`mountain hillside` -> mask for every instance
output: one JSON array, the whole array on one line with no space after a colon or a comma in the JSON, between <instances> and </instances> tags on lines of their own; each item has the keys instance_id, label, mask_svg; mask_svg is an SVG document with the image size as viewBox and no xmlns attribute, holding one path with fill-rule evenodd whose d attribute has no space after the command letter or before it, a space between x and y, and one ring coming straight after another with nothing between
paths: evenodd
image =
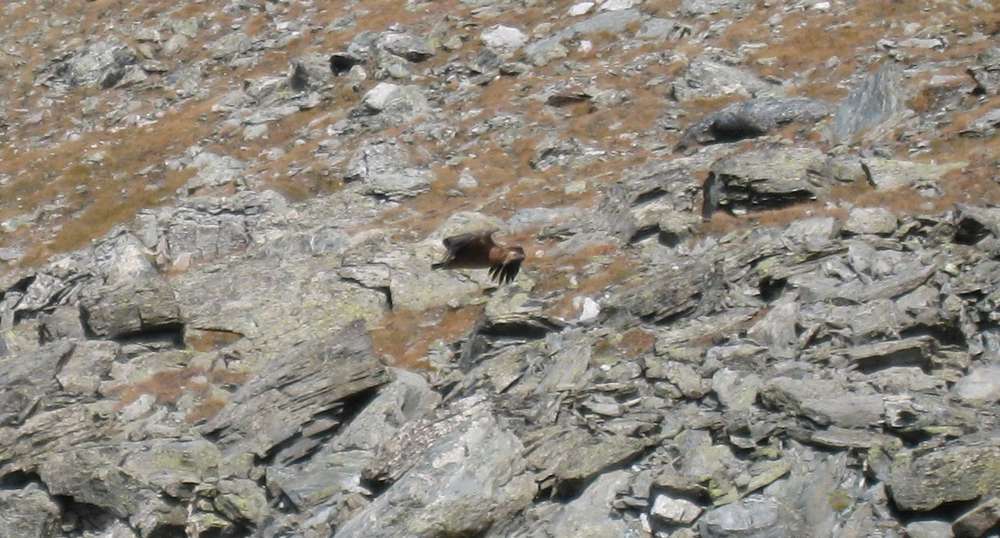
<instances>
[{"instance_id":1,"label":"mountain hillside","mask_svg":"<svg viewBox=\"0 0 1000 538\"><path fill-rule=\"evenodd\" d=\"M0 448L0 538L455 537L998 537L1000 518L1000 7L996 0L607 0L580 2L525 0L145 0L9 0L0 5ZM524 247L527 258L513 283L497 286L483 269L434 270L447 236L495 228L502 243Z\"/></svg>"}]
</instances>

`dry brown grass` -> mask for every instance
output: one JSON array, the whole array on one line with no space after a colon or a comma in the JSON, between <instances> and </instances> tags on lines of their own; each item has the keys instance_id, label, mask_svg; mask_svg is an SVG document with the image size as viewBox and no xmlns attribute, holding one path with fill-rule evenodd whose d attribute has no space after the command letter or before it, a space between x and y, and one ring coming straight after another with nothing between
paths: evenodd
<instances>
[{"instance_id":1,"label":"dry brown grass","mask_svg":"<svg viewBox=\"0 0 1000 538\"><path fill-rule=\"evenodd\" d=\"M388 363L394 366L416 369L423 369L429 366L426 359L427 352L431 345L439 341L449 343L461 337L469 332L482 315L483 307L474 305L455 309L439 308L420 312L402 309L397 309L386 314L377 326L370 331L375 351Z\"/></svg>"},{"instance_id":2,"label":"dry brown grass","mask_svg":"<svg viewBox=\"0 0 1000 538\"><path fill-rule=\"evenodd\" d=\"M68 141L52 148L21 152L9 148L0 154L0 172L10 173L15 179L0 190L0 218L7 218L58 199L63 200L67 207L58 222L64 225L50 241L36 243L20 264L27 266L38 263L55 253L74 249L105 233L113 226L131 218L139 209L163 203L192 175L192 171L163 171L162 164L165 157L177 154L207 135L211 129L207 122L200 121L200 117L208 111L211 103L197 103L184 108L154 125L115 133L88 133L76 141ZM105 161L99 165L82 165L80 159L94 144L107 154ZM145 177L137 175L140 171L149 167L157 171Z\"/></svg>"},{"instance_id":3,"label":"dry brown grass","mask_svg":"<svg viewBox=\"0 0 1000 538\"><path fill-rule=\"evenodd\" d=\"M575 288L570 285L570 279L575 273L558 272L543 280L536 289L540 291L562 289L566 290L561 299L545 309L545 314L563 319L573 319L579 315L577 307L573 304L576 297L592 297L614 283L621 281L636 270L635 261L622 254L612 257L598 269L577 279L577 284Z\"/></svg>"},{"instance_id":4,"label":"dry brown grass","mask_svg":"<svg viewBox=\"0 0 1000 538\"><path fill-rule=\"evenodd\" d=\"M186 329L184 335L184 340L187 347L196 351L203 352L214 351L227 346L243 338L243 335L234 332L222 330L200 329Z\"/></svg>"},{"instance_id":5,"label":"dry brown grass","mask_svg":"<svg viewBox=\"0 0 1000 538\"><path fill-rule=\"evenodd\" d=\"M185 392L192 392L199 395L203 395L207 393L210 387L206 377L206 372L203 368L186 367L177 369L158 372L148 378L120 388L114 392L118 399L115 409L119 410L134 402L140 397L147 394L154 396L157 404L174 404Z\"/></svg>"},{"instance_id":6,"label":"dry brown grass","mask_svg":"<svg viewBox=\"0 0 1000 538\"><path fill-rule=\"evenodd\" d=\"M226 400L216 396L209 396L192 408L185 416L185 421L190 424L195 424L206 421L217 415L225 406Z\"/></svg>"}]
</instances>

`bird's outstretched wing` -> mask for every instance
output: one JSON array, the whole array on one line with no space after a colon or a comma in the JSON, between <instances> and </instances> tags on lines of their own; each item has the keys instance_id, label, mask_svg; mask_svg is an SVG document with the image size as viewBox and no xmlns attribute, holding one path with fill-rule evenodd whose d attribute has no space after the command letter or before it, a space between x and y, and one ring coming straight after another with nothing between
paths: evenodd
<instances>
[{"instance_id":1,"label":"bird's outstretched wing","mask_svg":"<svg viewBox=\"0 0 1000 538\"><path fill-rule=\"evenodd\" d=\"M512 282L518 273L522 262L522 260L516 260L505 263L492 265L489 271L490 278L496 281L498 285Z\"/></svg>"},{"instance_id":2,"label":"bird's outstretched wing","mask_svg":"<svg viewBox=\"0 0 1000 538\"><path fill-rule=\"evenodd\" d=\"M446 249L452 254L460 250L468 248L472 248L486 252L495 245L492 236L497 231L492 229L483 231L466 233L444 238L442 242Z\"/></svg>"}]
</instances>

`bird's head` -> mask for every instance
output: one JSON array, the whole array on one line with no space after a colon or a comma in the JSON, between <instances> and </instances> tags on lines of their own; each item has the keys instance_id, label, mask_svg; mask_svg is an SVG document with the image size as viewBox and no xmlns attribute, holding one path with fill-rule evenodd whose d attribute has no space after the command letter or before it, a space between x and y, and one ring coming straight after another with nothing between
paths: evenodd
<instances>
[{"instance_id":1,"label":"bird's head","mask_svg":"<svg viewBox=\"0 0 1000 538\"><path fill-rule=\"evenodd\" d=\"M525 255L524 251L522 247L509 247L506 257L505 262L520 261L525 259Z\"/></svg>"}]
</instances>

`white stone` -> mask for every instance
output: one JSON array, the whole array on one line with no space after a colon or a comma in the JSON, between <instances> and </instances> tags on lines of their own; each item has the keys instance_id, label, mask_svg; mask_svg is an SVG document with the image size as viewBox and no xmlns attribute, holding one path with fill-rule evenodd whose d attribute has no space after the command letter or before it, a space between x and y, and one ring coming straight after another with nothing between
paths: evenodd
<instances>
[{"instance_id":1,"label":"white stone","mask_svg":"<svg viewBox=\"0 0 1000 538\"><path fill-rule=\"evenodd\" d=\"M665 522L669 523L686 525L691 523L697 519L701 514L703 509L692 502L685 499L678 498L674 498L661 494L656 497L650 513Z\"/></svg>"},{"instance_id":2,"label":"white stone","mask_svg":"<svg viewBox=\"0 0 1000 538\"><path fill-rule=\"evenodd\" d=\"M964 377L957 382L953 389L956 396L967 403L976 404L990 404L1000 400L1000 366L983 366L972 370Z\"/></svg>"},{"instance_id":3,"label":"white stone","mask_svg":"<svg viewBox=\"0 0 1000 538\"><path fill-rule=\"evenodd\" d=\"M618 11L627 9L631 8L635 4L634 0L607 0L601 4L599 11Z\"/></svg>"},{"instance_id":4,"label":"white stone","mask_svg":"<svg viewBox=\"0 0 1000 538\"><path fill-rule=\"evenodd\" d=\"M577 322L586 322L595 319L600 313L600 305L595 301L589 297L576 297L573 302L575 307L581 311L579 318L578 316Z\"/></svg>"},{"instance_id":5,"label":"white stone","mask_svg":"<svg viewBox=\"0 0 1000 538\"><path fill-rule=\"evenodd\" d=\"M579 16L587 14L594 6L594 2L581 2L571 6L568 12L569 16Z\"/></svg>"},{"instance_id":6,"label":"white stone","mask_svg":"<svg viewBox=\"0 0 1000 538\"><path fill-rule=\"evenodd\" d=\"M481 38L484 44L491 48L506 52L512 52L522 47L527 42L527 36L522 32L515 28L500 25L496 25L482 32Z\"/></svg>"},{"instance_id":7,"label":"white stone","mask_svg":"<svg viewBox=\"0 0 1000 538\"><path fill-rule=\"evenodd\" d=\"M394 95L399 90L399 86L391 83L381 82L367 92L363 98L363 104L372 109L381 111L385 108Z\"/></svg>"}]
</instances>

